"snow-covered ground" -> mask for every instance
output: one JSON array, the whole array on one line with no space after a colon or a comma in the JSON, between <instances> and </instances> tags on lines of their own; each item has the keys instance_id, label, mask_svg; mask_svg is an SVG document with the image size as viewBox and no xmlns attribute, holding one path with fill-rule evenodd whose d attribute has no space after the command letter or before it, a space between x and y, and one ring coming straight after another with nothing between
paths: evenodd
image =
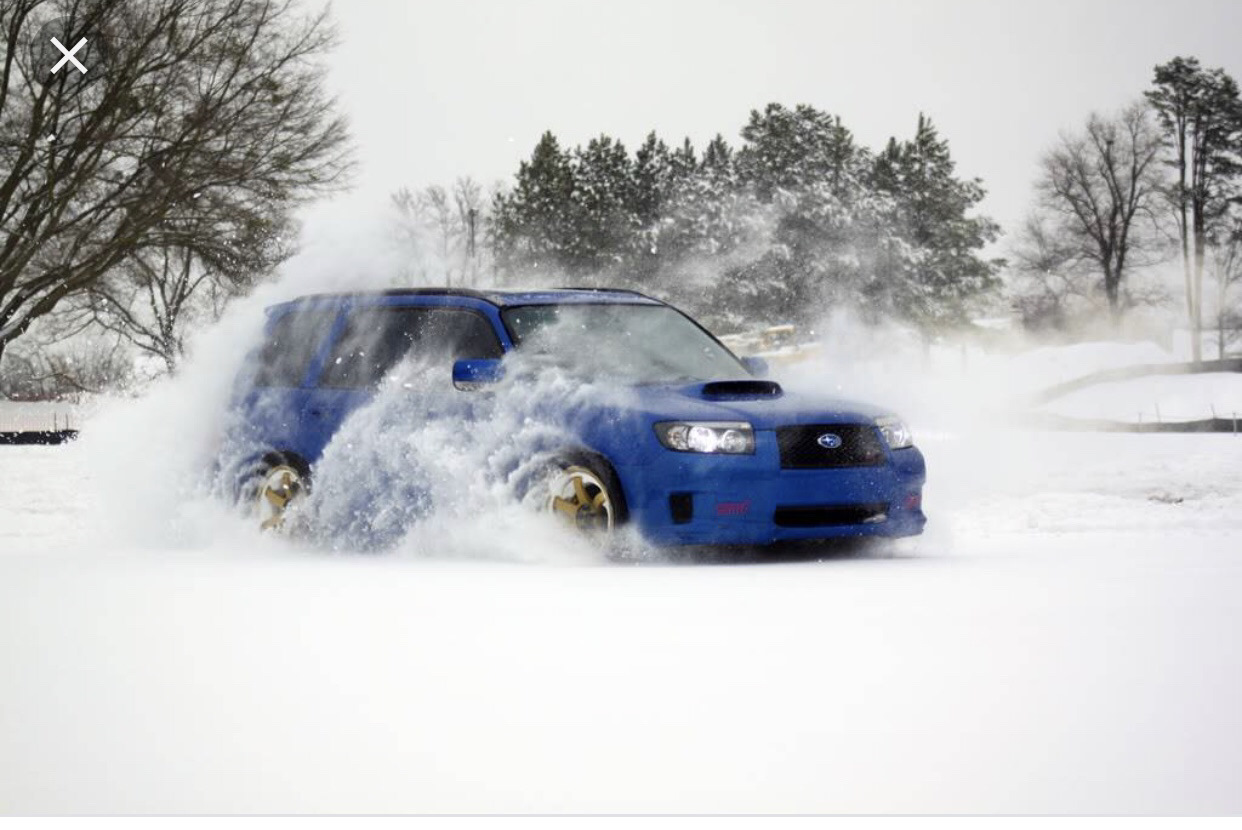
<instances>
[{"instance_id":1,"label":"snow-covered ground","mask_svg":"<svg viewBox=\"0 0 1242 830\"><path fill-rule=\"evenodd\" d=\"M175 387L108 414L74 446L0 449L0 808L7 812L1111 812L1235 813L1242 810L1242 648L1242 438L1225 435L1132 435L1026 432L997 421L1002 388L1067 379L1045 360L976 356L927 372L898 357L864 361L846 349L787 377L790 386L831 382L860 397L883 399L912 416L929 468L926 536L877 549L825 548L798 555L616 565L526 517L486 515L427 533L385 555L332 554L260 537L187 487L179 457L201 440L203 397Z\"/></svg>"}]
</instances>

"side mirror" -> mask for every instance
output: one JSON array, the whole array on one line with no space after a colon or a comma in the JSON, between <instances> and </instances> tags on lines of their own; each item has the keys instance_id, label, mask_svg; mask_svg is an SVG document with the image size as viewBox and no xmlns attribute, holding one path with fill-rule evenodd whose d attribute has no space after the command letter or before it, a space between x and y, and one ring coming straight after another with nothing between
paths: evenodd
<instances>
[{"instance_id":1,"label":"side mirror","mask_svg":"<svg viewBox=\"0 0 1242 830\"><path fill-rule=\"evenodd\" d=\"M464 359L455 361L452 374L454 386L460 390L467 391L476 389L488 384L498 383L504 376L504 368L500 359L481 359Z\"/></svg>"},{"instance_id":2,"label":"side mirror","mask_svg":"<svg viewBox=\"0 0 1242 830\"><path fill-rule=\"evenodd\" d=\"M746 369L754 376L758 378L766 378L769 374L769 362L763 358L754 356L741 357L741 360Z\"/></svg>"}]
</instances>

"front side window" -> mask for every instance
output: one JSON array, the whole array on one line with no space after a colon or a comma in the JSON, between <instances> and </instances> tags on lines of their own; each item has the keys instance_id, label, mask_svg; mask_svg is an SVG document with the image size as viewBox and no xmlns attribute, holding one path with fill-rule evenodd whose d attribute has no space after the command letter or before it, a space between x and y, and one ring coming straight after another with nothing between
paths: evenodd
<instances>
[{"instance_id":1,"label":"front side window","mask_svg":"<svg viewBox=\"0 0 1242 830\"><path fill-rule=\"evenodd\" d=\"M472 358L500 358L504 352L490 322L479 313L460 309L405 307L373 307L356 309L349 314L344 330L332 349L320 380L321 387L364 388L378 385L404 358L411 357L448 377L454 360Z\"/></svg>"}]
</instances>

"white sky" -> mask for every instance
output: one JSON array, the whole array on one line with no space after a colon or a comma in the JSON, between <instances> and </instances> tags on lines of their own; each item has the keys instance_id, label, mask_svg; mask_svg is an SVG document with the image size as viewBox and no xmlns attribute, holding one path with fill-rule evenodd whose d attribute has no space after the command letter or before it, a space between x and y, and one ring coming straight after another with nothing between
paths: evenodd
<instances>
[{"instance_id":1,"label":"white sky","mask_svg":"<svg viewBox=\"0 0 1242 830\"><path fill-rule=\"evenodd\" d=\"M651 128L671 143L689 135L699 147L718 131L734 144L750 110L771 102L806 103L839 115L862 143L877 149L891 135L910 136L921 110L931 116L951 146L961 174L982 177L990 193L983 209L1009 229L1026 213L1038 159L1062 129L1078 126L1092 109L1117 109L1147 88L1155 64L1186 54L1242 78L1242 3L1237 0L1157 0L936 1L769 2L722 0L633 0L624 4L565 0L475 0L459 3L410 0L338 0L332 8L344 41L332 58L331 84L349 115L360 158L359 195L380 198L401 185L449 184L457 175L470 174L487 183L511 177L546 128L571 146L602 132L621 138L631 151Z\"/></svg>"}]
</instances>

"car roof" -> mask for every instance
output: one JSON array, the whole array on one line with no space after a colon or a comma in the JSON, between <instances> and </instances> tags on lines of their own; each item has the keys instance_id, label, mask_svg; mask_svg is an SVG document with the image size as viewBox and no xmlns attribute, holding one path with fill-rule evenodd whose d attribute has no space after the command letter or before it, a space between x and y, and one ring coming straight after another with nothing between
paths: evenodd
<instances>
[{"instance_id":1,"label":"car roof","mask_svg":"<svg viewBox=\"0 0 1242 830\"><path fill-rule=\"evenodd\" d=\"M268 311L291 305L309 302L331 305L335 301L353 301L389 297L416 297L427 296L467 298L484 301L499 307L534 305L578 304L619 304L662 305L660 301L635 291L609 288L558 288L522 290L480 290L444 287L440 288L405 288L376 291L327 293L306 295L269 307Z\"/></svg>"}]
</instances>

